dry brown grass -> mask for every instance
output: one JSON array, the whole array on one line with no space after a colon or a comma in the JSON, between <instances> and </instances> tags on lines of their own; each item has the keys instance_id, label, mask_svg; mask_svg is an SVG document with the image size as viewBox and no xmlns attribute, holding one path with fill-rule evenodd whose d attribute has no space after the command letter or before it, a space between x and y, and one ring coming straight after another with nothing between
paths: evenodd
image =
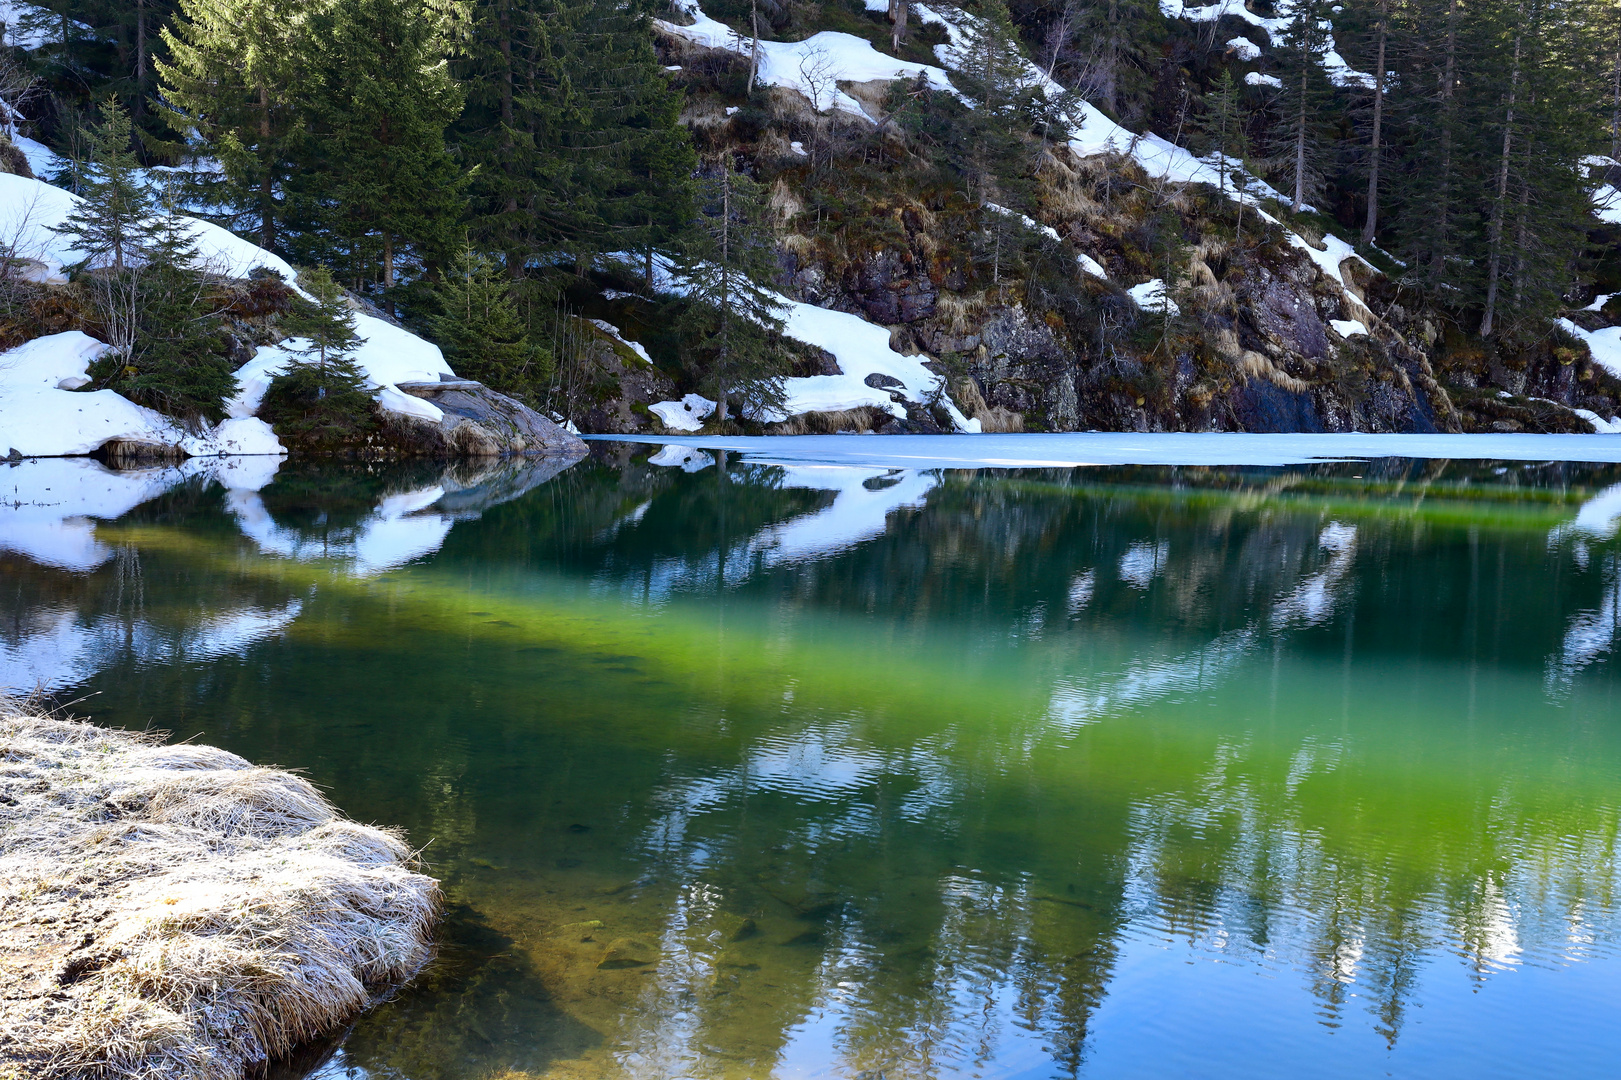
<instances>
[{"instance_id":1,"label":"dry brown grass","mask_svg":"<svg viewBox=\"0 0 1621 1080\"><path fill-rule=\"evenodd\" d=\"M44 717L0 700L0 987L0 1080L107 1076L140 1080L238 1080L245 1068L334 1028L372 1002L377 992L412 976L427 959L440 897L436 881L412 871L412 855L400 835L347 820L305 780L211 747L161 744L159 738Z\"/></svg>"}]
</instances>

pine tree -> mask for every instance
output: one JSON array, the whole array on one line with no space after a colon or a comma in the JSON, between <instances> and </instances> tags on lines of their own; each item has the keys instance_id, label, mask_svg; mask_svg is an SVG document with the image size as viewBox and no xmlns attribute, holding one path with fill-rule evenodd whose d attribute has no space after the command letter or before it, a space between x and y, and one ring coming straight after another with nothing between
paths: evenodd
<instances>
[{"instance_id":1,"label":"pine tree","mask_svg":"<svg viewBox=\"0 0 1621 1080\"><path fill-rule=\"evenodd\" d=\"M114 389L137 402L182 419L217 422L224 419L224 401L236 393L237 381L221 342L207 279L200 266L189 222L177 211L175 191L169 190L160 213L150 220L141 248L142 264L125 272L134 278L138 304L137 337Z\"/></svg>"},{"instance_id":2,"label":"pine tree","mask_svg":"<svg viewBox=\"0 0 1621 1080\"><path fill-rule=\"evenodd\" d=\"M1324 113L1332 108L1333 90L1322 67L1322 55L1333 44L1323 36L1320 0L1300 0L1292 10L1292 17L1279 43L1280 75L1283 86L1276 103L1282 114L1280 149L1286 159L1284 171L1290 179L1291 209L1296 213L1302 212L1308 198L1313 198L1319 179L1319 143L1324 127Z\"/></svg>"},{"instance_id":3,"label":"pine tree","mask_svg":"<svg viewBox=\"0 0 1621 1080\"><path fill-rule=\"evenodd\" d=\"M364 376L350 355L361 341L356 331L353 312L343 292L323 266L300 273L299 284L314 298L282 318L282 329L304 344L292 350L294 358L285 371L272 380L258 413L284 440L303 449L326 452L348 448L376 428L375 405Z\"/></svg>"},{"instance_id":4,"label":"pine tree","mask_svg":"<svg viewBox=\"0 0 1621 1080\"><path fill-rule=\"evenodd\" d=\"M289 153L301 126L294 92L300 80L302 5L296 0L179 0L178 17L161 33L171 57L156 62L166 101L174 108L164 114L183 137L195 131L223 169L223 183L201 179L192 194L255 220L259 246L278 251L284 207L279 192L290 171Z\"/></svg>"},{"instance_id":5,"label":"pine tree","mask_svg":"<svg viewBox=\"0 0 1621 1080\"><path fill-rule=\"evenodd\" d=\"M702 388L717 400L716 420L725 423L732 399L741 403L744 415L762 415L781 405L787 363L779 342L782 324L776 295L765 286L776 268L776 249L764 193L759 184L736 171L728 155L700 183L700 216L683 253L680 270L687 284L688 310L681 324L695 342L689 356Z\"/></svg>"},{"instance_id":6,"label":"pine tree","mask_svg":"<svg viewBox=\"0 0 1621 1080\"><path fill-rule=\"evenodd\" d=\"M429 335L441 347L452 366L462 375L535 404L542 398L553 368L551 355L533 342L512 295L512 282L498 273L495 263L466 246L435 289L438 311L427 319Z\"/></svg>"},{"instance_id":7,"label":"pine tree","mask_svg":"<svg viewBox=\"0 0 1621 1080\"><path fill-rule=\"evenodd\" d=\"M60 226L51 226L54 232L75 238L75 248L84 254L81 266L88 267L110 257L112 271L121 274L132 263L149 232L148 221L154 210L154 199L139 174L139 164L131 146L131 123L128 115L115 98L109 97L100 105L101 121L91 131L88 158L74 162L74 174L79 177L79 199Z\"/></svg>"},{"instance_id":8,"label":"pine tree","mask_svg":"<svg viewBox=\"0 0 1621 1080\"><path fill-rule=\"evenodd\" d=\"M1224 67L1212 91L1204 96L1204 112L1195 125L1212 152L1217 154L1218 188L1225 193L1228 189L1229 175L1232 170L1230 160L1242 161L1250 154L1246 127L1246 109L1242 87L1233 79L1230 68Z\"/></svg>"},{"instance_id":9,"label":"pine tree","mask_svg":"<svg viewBox=\"0 0 1621 1080\"><path fill-rule=\"evenodd\" d=\"M954 157L965 178L969 197L981 203L994 201L999 189L1023 189L1031 171L1025 159L1025 137L1031 128L1031 108L1035 97L1042 96L1033 84L1004 0L982 0L966 44L959 48L953 82L975 105L963 119Z\"/></svg>"},{"instance_id":10,"label":"pine tree","mask_svg":"<svg viewBox=\"0 0 1621 1080\"><path fill-rule=\"evenodd\" d=\"M457 65L468 93L468 107L456 130L459 147L475 171L471 189L474 237L482 247L503 253L510 276L521 277L532 259L566 253L584 267L605 251L640 251L646 258L650 277L653 248L673 245L692 218L691 174L696 163L686 131L677 122L682 99L669 86L652 48L645 1L618 4L607 0L480 0L470 56Z\"/></svg>"},{"instance_id":11,"label":"pine tree","mask_svg":"<svg viewBox=\"0 0 1621 1080\"><path fill-rule=\"evenodd\" d=\"M303 231L292 249L340 268L345 279L359 289L380 284L384 306L392 306L400 267L444 261L451 253L464 202L465 178L445 144L445 129L461 113L462 97L446 61L460 27L460 6L435 0L349 0L313 12L308 18L307 125L294 154L295 172L287 184Z\"/></svg>"}]
</instances>

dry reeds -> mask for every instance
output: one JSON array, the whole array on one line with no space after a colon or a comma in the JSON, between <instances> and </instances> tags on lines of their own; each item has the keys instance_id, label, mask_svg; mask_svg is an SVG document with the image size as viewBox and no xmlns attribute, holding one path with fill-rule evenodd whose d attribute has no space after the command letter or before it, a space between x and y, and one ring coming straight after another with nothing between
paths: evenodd
<instances>
[{"instance_id":1,"label":"dry reeds","mask_svg":"<svg viewBox=\"0 0 1621 1080\"><path fill-rule=\"evenodd\" d=\"M334 1028L372 1002L377 992L412 976L427 959L440 897L436 881L410 870L412 855L400 835L346 820L306 780L207 746L162 746L155 737L40 716L0 700L0 986L0 1079L116 1077L145 1080L238 1080L244 1069Z\"/></svg>"}]
</instances>

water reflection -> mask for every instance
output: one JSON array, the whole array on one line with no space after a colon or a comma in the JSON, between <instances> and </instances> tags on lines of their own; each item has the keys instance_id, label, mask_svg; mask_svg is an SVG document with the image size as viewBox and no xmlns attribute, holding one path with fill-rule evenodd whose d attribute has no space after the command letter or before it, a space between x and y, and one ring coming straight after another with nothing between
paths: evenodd
<instances>
[{"instance_id":1,"label":"water reflection","mask_svg":"<svg viewBox=\"0 0 1621 1080\"><path fill-rule=\"evenodd\" d=\"M1615 1055L1621 738L1611 661L1618 583L1612 467L1385 462L1270 469L1063 469L984 473L743 462L728 454L608 446L564 473L285 469L260 483L203 474L102 480L130 504L82 502L6 548L0 679L95 691L98 717L131 724L172 715L238 753L308 769L353 814L409 827L453 897L442 962L424 980L297 1065L299 1075L441 1078L1057 1075L1445 1075L1500 1070L1602 1075Z\"/></svg>"}]
</instances>

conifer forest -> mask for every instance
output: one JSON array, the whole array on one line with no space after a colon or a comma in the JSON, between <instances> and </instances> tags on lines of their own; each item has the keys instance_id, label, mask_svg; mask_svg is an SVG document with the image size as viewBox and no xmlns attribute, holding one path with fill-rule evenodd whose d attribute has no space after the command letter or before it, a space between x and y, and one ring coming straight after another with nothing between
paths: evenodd
<instances>
[{"instance_id":1,"label":"conifer forest","mask_svg":"<svg viewBox=\"0 0 1621 1080\"><path fill-rule=\"evenodd\" d=\"M1621 411L1621 345L1604 332L1620 319L1621 8L1609 3L1434 0L1218 0L972 0L960 8L898 0L17 0L9 5L3 85L10 134L48 147L54 182L84 197L73 226L117 271L84 279L73 301L9 290L4 323L13 342L75 325L115 344L93 379L167 415L220 419L232 376L252 349L301 334L329 288L438 346L451 369L584 431L656 433L697 427L732 432L1186 430L1591 431ZM182 213L215 223L330 285L289 290L278 280L220 282L163 221ZM293 439L336 448L370 424L342 349L299 389L279 387L270 412L332 384L346 406ZM873 328L933 374L927 388L852 367L850 337ZM854 375L854 394L817 394L805 380ZM829 328L814 308L862 320Z\"/></svg>"}]
</instances>

